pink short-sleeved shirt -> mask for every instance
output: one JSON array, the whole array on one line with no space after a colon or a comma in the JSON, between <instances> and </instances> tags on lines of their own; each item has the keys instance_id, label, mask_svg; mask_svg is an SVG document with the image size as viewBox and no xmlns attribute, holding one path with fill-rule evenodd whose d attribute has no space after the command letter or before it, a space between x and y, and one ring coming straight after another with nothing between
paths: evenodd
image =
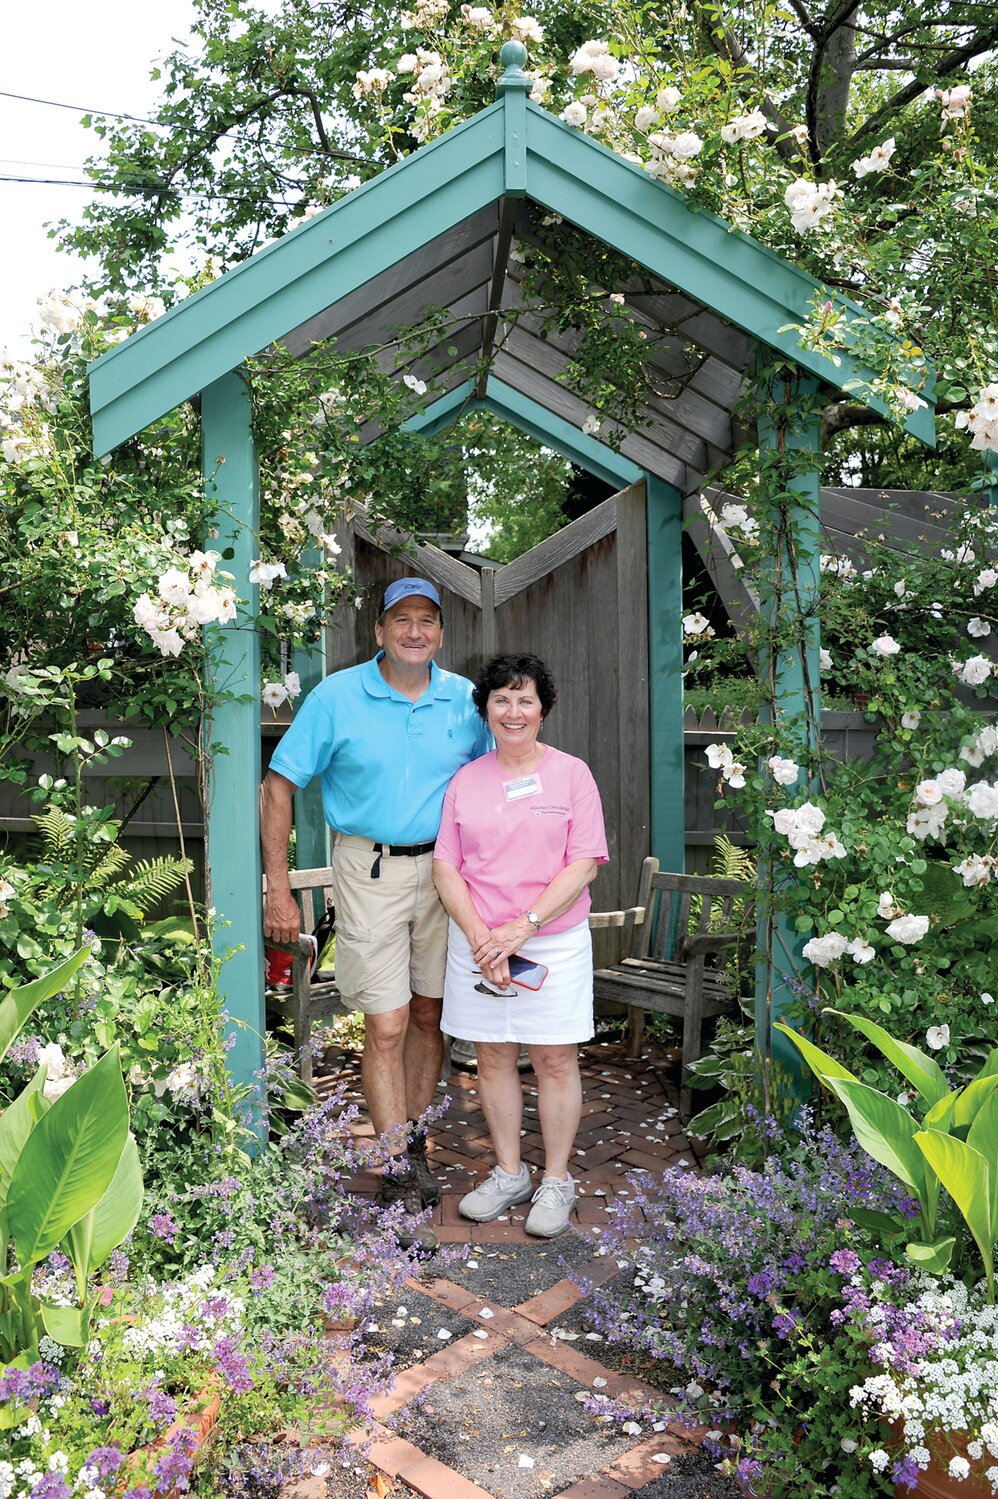
<instances>
[{"instance_id":1,"label":"pink short-sleeved shirt","mask_svg":"<svg viewBox=\"0 0 998 1499\"><path fill-rule=\"evenodd\" d=\"M585 858L607 863L607 846L599 792L589 768L580 760L547 745L540 763L530 775L519 777L501 768L493 751L462 767L452 779L446 793L434 857L457 868L468 886L476 908L489 927L497 927L529 910L554 877L571 862ZM591 905L588 887L568 910L544 925L544 933L563 932L585 920Z\"/></svg>"}]
</instances>

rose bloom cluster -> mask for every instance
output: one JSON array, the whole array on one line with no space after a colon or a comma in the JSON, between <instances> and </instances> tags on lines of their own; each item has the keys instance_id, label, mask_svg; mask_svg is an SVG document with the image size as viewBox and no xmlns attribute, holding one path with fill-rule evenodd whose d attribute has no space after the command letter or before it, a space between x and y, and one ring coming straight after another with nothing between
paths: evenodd
<instances>
[{"instance_id":1,"label":"rose bloom cluster","mask_svg":"<svg viewBox=\"0 0 998 1499\"><path fill-rule=\"evenodd\" d=\"M961 429L966 429L971 436L971 446L976 450L998 452L998 383L991 383L981 389L974 404L968 412L959 412L955 419L956 426Z\"/></svg>"},{"instance_id":2,"label":"rose bloom cluster","mask_svg":"<svg viewBox=\"0 0 998 1499\"><path fill-rule=\"evenodd\" d=\"M849 938L840 932L833 930L809 940L802 949L803 956L816 967L831 966L847 954L860 964L865 964L876 958L876 948L864 937ZM931 920L927 915L904 914L897 905L889 892L881 892L878 902L878 916L888 922L884 933L894 941L910 946L926 936Z\"/></svg>"},{"instance_id":3,"label":"rose bloom cluster","mask_svg":"<svg viewBox=\"0 0 998 1499\"><path fill-rule=\"evenodd\" d=\"M814 804L805 801L800 807L766 811L766 815L772 817L775 831L786 837L794 853L793 864L800 869L816 865L823 860L846 858L847 851L834 833L823 833L826 818L824 812ZM795 781L799 772L794 762L773 757L770 767L781 784L791 784L789 768L793 767ZM776 776L777 767L784 779Z\"/></svg>"},{"instance_id":4,"label":"rose bloom cluster","mask_svg":"<svg viewBox=\"0 0 998 1499\"><path fill-rule=\"evenodd\" d=\"M229 574L216 573L220 553L195 551L190 557L185 568L175 567L167 569L158 579L156 597L143 593L134 605L134 619L148 634L164 656L179 656L185 643L197 637L201 628L210 623L231 623L236 617L236 593L231 587L216 583L216 576L230 578Z\"/></svg>"},{"instance_id":5,"label":"rose bloom cluster","mask_svg":"<svg viewBox=\"0 0 998 1499\"><path fill-rule=\"evenodd\" d=\"M947 768L935 776L923 780L915 787L914 804L906 820L907 832L921 841L931 839L945 843L948 827L966 828L974 822L981 822L993 828L998 824L998 781L978 780L968 785L965 772L957 768ZM969 854L953 867L967 888L989 884L997 862L992 854ZM979 764L986 754L994 754L998 748L998 728L988 724L978 734L964 756Z\"/></svg>"}]
</instances>

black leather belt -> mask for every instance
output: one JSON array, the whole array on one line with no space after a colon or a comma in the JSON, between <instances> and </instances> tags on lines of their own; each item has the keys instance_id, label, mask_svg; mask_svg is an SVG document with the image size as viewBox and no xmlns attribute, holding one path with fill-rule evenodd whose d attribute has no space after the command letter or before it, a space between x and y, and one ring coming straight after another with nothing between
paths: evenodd
<instances>
[{"instance_id":1,"label":"black leather belt","mask_svg":"<svg viewBox=\"0 0 998 1499\"><path fill-rule=\"evenodd\" d=\"M376 856L371 871L371 878L380 878L382 856L386 853L392 856L398 856L417 857L433 851L435 847L435 841L411 845L388 845L378 842L373 842L373 848Z\"/></svg>"}]
</instances>

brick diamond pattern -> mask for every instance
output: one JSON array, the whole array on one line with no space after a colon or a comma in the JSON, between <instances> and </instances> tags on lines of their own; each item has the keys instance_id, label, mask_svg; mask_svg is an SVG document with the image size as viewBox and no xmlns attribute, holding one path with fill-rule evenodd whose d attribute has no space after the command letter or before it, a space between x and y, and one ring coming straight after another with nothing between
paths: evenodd
<instances>
[{"instance_id":1,"label":"brick diamond pattern","mask_svg":"<svg viewBox=\"0 0 998 1499\"><path fill-rule=\"evenodd\" d=\"M584 1295L572 1279L563 1278L511 1308L481 1296L457 1279L438 1278L431 1264L412 1286L437 1304L477 1321L484 1307L493 1314L480 1324L488 1330L487 1342L470 1332L397 1376L393 1389L375 1401L374 1419L356 1440L380 1486L357 1491L424 1499L493 1499L484 1488L399 1436L386 1425L394 1413L437 1381L454 1379L488 1356L512 1344L589 1388L598 1379L609 1396L637 1401L662 1396L639 1380L604 1368L591 1356L545 1331ZM629 1060L619 1044L594 1042L582 1049L583 1114L571 1170L576 1180L577 1210L572 1229L583 1241L595 1233L616 1197L629 1197L628 1172L659 1172L669 1166L698 1169L698 1154L677 1123L678 1090L658 1056ZM530 1204L520 1205L493 1223L475 1224L461 1218L456 1208L461 1197L484 1177L494 1162L474 1071L454 1069L444 1089L451 1100L447 1113L430 1128L428 1158L443 1194L431 1220L443 1244L551 1246L526 1235L523 1226ZM651 1436L647 1431L603 1472L588 1475L551 1494L560 1499L629 1499L666 1471L662 1459L690 1451L703 1435L677 1424ZM522 1154L538 1181L543 1159L534 1074L522 1073L525 1096ZM358 1055L346 1051L329 1053L319 1092L346 1078L349 1100L361 1103ZM285 1490L285 1499L322 1499L323 1484L315 1478ZM602 1283L617 1271L615 1262L595 1258L585 1270L592 1283ZM363 1170L350 1185L355 1194L374 1196L378 1174ZM372 1136L371 1125L359 1122L357 1136Z\"/></svg>"}]
</instances>

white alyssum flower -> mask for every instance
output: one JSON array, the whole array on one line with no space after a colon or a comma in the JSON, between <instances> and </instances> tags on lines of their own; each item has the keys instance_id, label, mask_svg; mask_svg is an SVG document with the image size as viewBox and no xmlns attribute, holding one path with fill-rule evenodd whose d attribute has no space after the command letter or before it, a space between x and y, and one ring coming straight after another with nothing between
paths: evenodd
<instances>
[{"instance_id":1,"label":"white alyssum flower","mask_svg":"<svg viewBox=\"0 0 998 1499\"><path fill-rule=\"evenodd\" d=\"M888 634L884 634L871 642L870 649L876 654L882 657L888 657L898 654L901 650L901 645Z\"/></svg>"},{"instance_id":2,"label":"white alyssum flower","mask_svg":"<svg viewBox=\"0 0 998 1499\"><path fill-rule=\"evenodd\" d=\"M928 1027L926 1034L926 1043L931 1050L939 1050L949 1045L950 1041L950 1029L948 1024L942 1024L938 1026Z\"/></svg>"},{"instance_id":3,"label":"white alyssum flower","mask_svg":"<svg viewBox=\"0 0 998 1499\"><path fill-rule=\"evenodd\" d=\"M927 916L909 914L895 918L888 925L886 929L887 935L899 942L910 945L920 941L927 933L931 919Z\"/></svg>"}]
</instances>

